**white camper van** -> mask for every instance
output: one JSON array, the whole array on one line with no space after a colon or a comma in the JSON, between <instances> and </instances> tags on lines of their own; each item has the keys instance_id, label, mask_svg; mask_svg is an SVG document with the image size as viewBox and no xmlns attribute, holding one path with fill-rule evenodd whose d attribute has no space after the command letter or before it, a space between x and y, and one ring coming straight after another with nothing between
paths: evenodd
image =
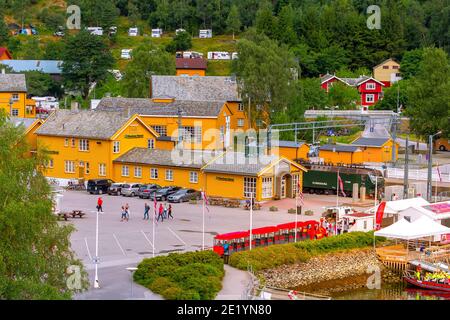
<instances>
[{"instance_id":1,"label":"white camper van","mask_svg":"<svg viewBox=\"0 0 450 320\"><path fill-rule=\"evenodd\" d=\"M121 52L121 59L125 59L127 60L131 59L131 55L132 49L122 49Z\"/></svg>"},{"instance_id":2,"label":"white camper van","mask_svg":"<svg viewBox=\"0 0 450 320\"><path fill-rule=\"evenodd\" d=\"M138 36L139 32L138 28L136 27L132 27L134 28L129 28L128 33L129 36Z\"/></svg>"},{"instance_id":3,"label":"white camper van","mask_svg":"<svg viewBox=\"0 0 450 320\"><path fill-rule=\"evenodd\" d=\"M211 60L230 60L231 58L231 56L229 52L208 52L208 59Z\"/></svg>"},{"instance_id":4,"label":"white camper van","mask_svg":"<svg viewBox=\"0 0 450 320\"><path fill-rule=\"evenodd\" d=\"M199 38L212 38L212 30L210 29L205 29L203 30L199 30Z\"/></svg>"},{"instance_id":5,"label":"white camper van","mask_svg":"<svg viewBox=\"0 0 450 320\"><path fill-rule=\"evenodd\" d=\"M103 34L103 28L101 27L87 27L89 28L85 28L93 35L95 35L102 36Z\"/></svg>"},{"instance_id":6,"label":"white camper van","mask_svg":"<svg viewBox=\"0 0 450 320\"><path fill-rule=\"evenodd\" d=\"M161 37L163 32L162 29L152 29L151 37L158 38L160 38Z\"/></svg>"}]
</instances>

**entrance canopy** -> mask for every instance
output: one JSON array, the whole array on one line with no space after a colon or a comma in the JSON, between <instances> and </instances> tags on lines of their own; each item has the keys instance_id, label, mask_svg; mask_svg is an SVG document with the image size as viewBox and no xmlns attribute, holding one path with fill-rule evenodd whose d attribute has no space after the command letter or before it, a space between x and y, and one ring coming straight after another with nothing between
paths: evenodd
<instances>
[{"instance_id":1,"label":"entrance canopy","mask_svg":"<svg viewBox=\"0 0 450 320\"><path fill-rule=\"evenodd\" d=\"M446 234L450 233L450 228L442 225L425 216L423 216L411 223L403 218L397 222L388 227L382 229L375 232L375 236L379 236L388 238L392 238L406 240L417 239L426 237L439 235Z\"/></svg>"}]
</instances>

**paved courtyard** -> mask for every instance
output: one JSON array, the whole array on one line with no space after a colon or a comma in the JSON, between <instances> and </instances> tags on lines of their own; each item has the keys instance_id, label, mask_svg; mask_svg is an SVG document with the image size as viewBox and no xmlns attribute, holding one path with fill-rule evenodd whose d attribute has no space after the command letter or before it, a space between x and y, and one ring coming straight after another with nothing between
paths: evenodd
<instances>
[{"instance_id":1,"label":"paved courtyard","mask_svg":"<svg viewBox=\"0 0 450 320\"><path fill-rule=\"evenodd\" d=\"M158 222L155 227L155 241L153 242L152 224L150 220L143 220L144 203L147 202L153 210L153 202L148 200L118 196L102 195L104 213L99 215L99 280L101 288L96 290L92 289L76 297L80 299L123 299L131 297L131 288L130 273L125 268L135 266L145 257L152 257L154 247L156 255L178 252L197 250L202 248L202 204L172 204L174 219ZM73 223L76 229L71 238L72 247L87 269L92 283L94 266L92 260L95 255L95 238L96 216L95 209L98 196L78 191L65 191L61 203L61 211L82 210L87 214L82 218L70 218L68 222L60 223ZM227 208L216 206L209 206L209 211L205 209L205 247L212 247L214 234L223 233L249 229L250 216L248 211L241 208ZM294 221L294 214L287 214L287 208L295 207L295 199L286 199L265 204L261 210L254 211L253 218L253 224L254 228ZM324 206L335 205L337 197L331 196L305 195L305 210L312 209L315 213L314 217L299 214L299 221L319 218ZM134 284L133 299L156 299L160 298L144 288ZM120 222L121 208L126 202L130 206L130 220L126 222ZM278 212L269 212L270 205L276 205L280 208ZM352 201L348 198L341 198L341 203ZM228 289L227 294L231 294Z\"/></svg>"}]
</instances>

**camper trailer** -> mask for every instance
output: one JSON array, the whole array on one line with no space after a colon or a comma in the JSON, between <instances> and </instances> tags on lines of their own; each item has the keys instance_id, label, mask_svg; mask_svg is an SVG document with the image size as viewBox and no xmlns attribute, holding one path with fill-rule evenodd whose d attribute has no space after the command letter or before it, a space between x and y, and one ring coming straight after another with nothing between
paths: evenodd
<instances>
[{"instance_id":1,"label":"camper trailer","mask_svg":"<svg viewBox=\"0 0 450 320\"><path fill-rule=\"evenodd\" d=\"M208 59L211 60L230 60L231 58L231 56L229 52L208 52Z\"/></svg>"},{"instance_id":2,"label":"camper trailer","mask_svg":"<svg viewBox=\"0 0 450 320\"><path fill-rule=\"evenodd\" d=\"M136 27L132 27L134 28L129 28L128 33L129 36L138 36L139 32L139 29Z\"/></svg>"},{"instance_id":3,"label":"camper trailer","mask_svg":"<svg viewBox=\"0 0 450 320\"><path fill-rule=\"evenodd\" d=\"M203 30L199 30L199 38L212 38L212 30L210 29L205 29Z\"/></svg>"},{"instance_id":4,"label":"camper trailer","mask_svg":"<svg viewBox=\"0 0 450 320\"><path fill-rule=\"evenodd\" d=\"M163 32L162 29L152 29L151 37L155 38L159 38L161 37Z\"/></svg>"}]
</instances>

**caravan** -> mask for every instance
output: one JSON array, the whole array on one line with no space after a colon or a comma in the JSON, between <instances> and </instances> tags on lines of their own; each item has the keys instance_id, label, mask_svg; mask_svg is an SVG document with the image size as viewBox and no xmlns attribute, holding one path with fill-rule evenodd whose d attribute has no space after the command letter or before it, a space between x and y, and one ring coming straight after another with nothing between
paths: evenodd
<instances>
[{"instance_id":1,"label":"caravan","mask_svg":"<svg viewBox=\"0 0 450 320\"><path fill-rule=\"evenodd\" d=\"M95 35L102 36L103 34L103 28L101 27L87 27L89 28L85 28L93 35Z\"/></svg>"},{"instance_id":2,"label":"caravan","mask_svg":"<svg viewBox=\"0 0 450 320\"><path fill-rule=\"evenodd\" d=\"M208 59L211 60L230 60L231 58L231 56L229 52L208 52Z\"/></svg>"},{"instance_id":3,"label":"caravan","mask_svg":"<svg viewBox=\"0 0 450 320\"><path fill-rule=\"evenodd\" d=\"M161 37L163 32L162 29L152 29L151 37L155 38L159 38Z\"/></svg>"},{"instance_id":4,"label":"caravan","mask_svg":"<svg viewBox=\"0 0 450 320\"><path fill-rule=\"evenodd\" d=\"M203 30L199 30L199 38L212 38L212 30L210 29L205 29Z\"/></svg>"},{"instance_id":5,"label":"caravan","mask_svg":"<svg viewBox=\"0 0 450 320\"><path fill-rule=\"evenodd\" d=\"M139 29L136 27L132 28L129 28L128 33L129 36L138 36L139 32Z\"/></svg>"}]
</instances>

